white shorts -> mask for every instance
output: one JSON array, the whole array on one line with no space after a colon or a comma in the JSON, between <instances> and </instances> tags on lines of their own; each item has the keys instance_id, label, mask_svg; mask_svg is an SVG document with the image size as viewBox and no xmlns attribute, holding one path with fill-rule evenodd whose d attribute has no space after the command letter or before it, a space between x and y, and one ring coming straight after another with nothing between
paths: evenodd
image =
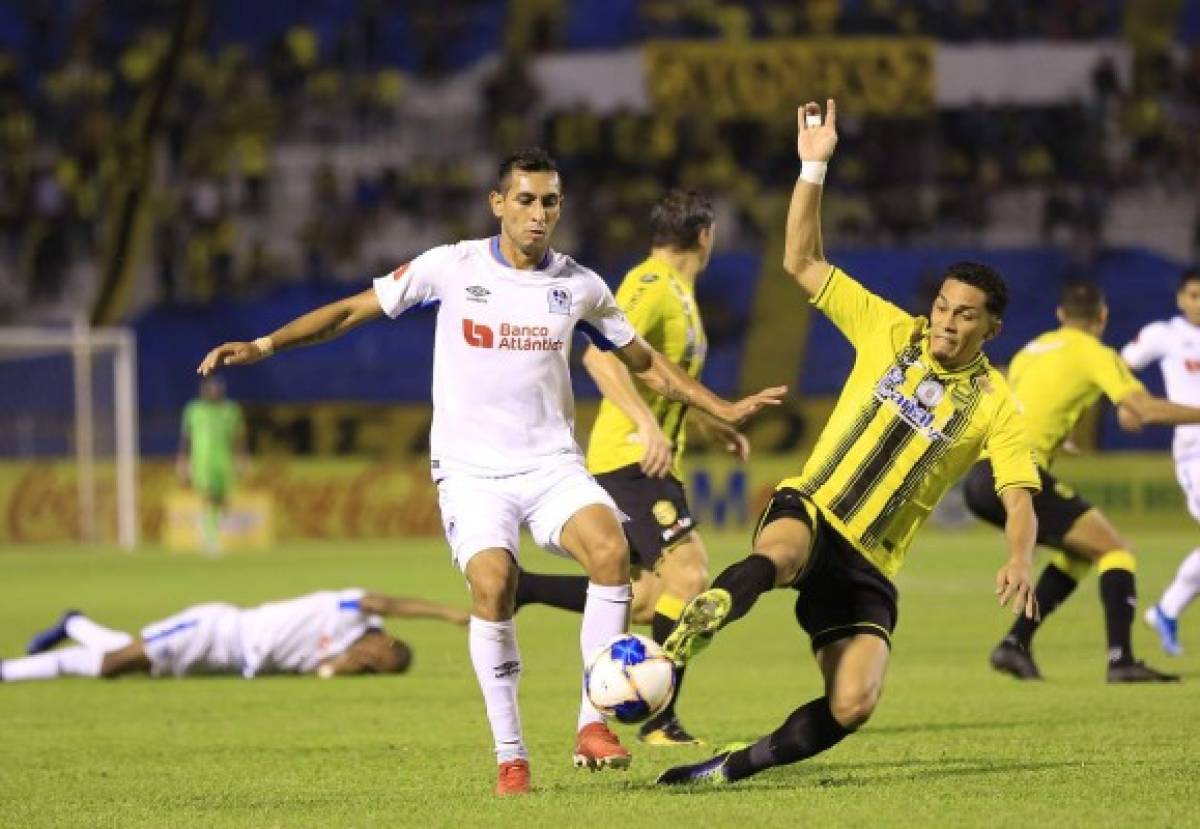
<instances>
[{"instance_id":1,"label":"white shorts","mask_svg":"<svg viewBox=\"0 0 1200 829\"><path fill-rule=\"evenodd\" d=\"M578 458L572 457L531 472L499 478L489 478L451 473L438 480L439 504L446 537L455 563L463 572L472 557L485 549L500 548L509 550L516 559L519 554L519 533L522 523L527 525L536 543L551 552L565 556L570 554L559 546L562 528L573 515L588 506L597 504L609 507L623 521L624 517L610 496L593 478Z\"/></svg>"},{"instance_id":2,"label":"white shorts","mask_svg":"<svg viewBox=\"0 0 1200 829\"><path fill-rule=\"evenodd\" d=\"M179 676L203 674L242 674L244 665L240 625L240 609L233 605L221 603L209 603L194 606L142 629L141 638L154 676Z\"/></svg>"},{"instance_id":3,"label":"white shorts","mask_svg":"<svg viewBox=\"0 0 1200 829\"><path fill-rule=\"evenodd\" d=\"M1177 478L1183 491L1189 512L1195 520L1200 521L1200 457L1193 456L1184 461L1176 460L1176 468Z\"/></svg>"}]
</instances>

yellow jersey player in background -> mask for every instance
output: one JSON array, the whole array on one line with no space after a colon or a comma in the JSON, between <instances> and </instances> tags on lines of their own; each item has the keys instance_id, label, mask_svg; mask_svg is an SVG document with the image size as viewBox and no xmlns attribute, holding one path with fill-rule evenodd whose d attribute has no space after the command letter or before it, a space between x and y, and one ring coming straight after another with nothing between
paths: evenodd
<instances>
[{"instance_id":1,"label":"yellow jersey player in background","mask_svg":"<svg viewBox=\"0 0 1200 829\"><path fill-rule=\"evenodd\" d=\"M1108 682L1146 682L1177 681L1179 677L1154 670L1135 659L1130 638L1136 605L1135 559L1129 547L1105 515L1050 473L1052 461L1085 410L1103 395L1118 407L1122 425L1200 423L1200 409L1176 404L1149 394L1116 352L1099 341L1109 318L1102 291L1092 283L1073 283L1064 288L1057 311L1061 327L1035 338L1015 356L1009 370L1009 385L1022 404L1038 464L1042 491L1033 499L1039 527L1038 543L1060 551L1044 569L1035 588L1042 618L1019 618L990 656L992 667L1022 680L1042 678L1032 655L1032 639L1041 622L1072 594L1083 575L1094 562L1100 574L1099 589L1105 617L1108 651ZM1005 519L1005 508L992 493L993 464L985 460L972 469L965 482L964 492L969 509L980 519L999 526Z\"/></svg>"},{"instance_id":2,"label":"yellow jersey player in background","mask_svg":"<svg viewBox=\"0 0 1200 829\"><path fill-rule=\"evenodd\" d=\"M678 662L687 662L720 626L744 616L763 592L782 587L796 590L795 618L809 635L826 693L793 711L779 728L748 747L719 753L708 761L666 770L657 782L667 785L701 782L723 784L814 756L838 743L868 720L879 701L897 615L897 591L892 581L914 536L949 486L987 450L996 462L996 490L1008 510L1009 559L996 575L995 590L1001 604L1012 602L1014 612L1037 615L1030 580L1036 527L1031 495L1039 486L1023 421L1004 380L983 355L981 345L999 332L1008 297L1004 279L989 267L964 261L946 271L929 319L915 318L874 294L824 259L820 227L820 202L825 168L837 142L835 106L831 99L823 126L818 105L810 102L799 113L798 152L803 163L786 220L784 268L855 347L855 363L832 414L800 476L782 481L755 529L753 554L723 571L708 589L688 605L663 649Z\"/></svg>"},{"instance_id":3,"label":"yellow jersey player in background","mask_svg":"<svg viewBox=\"0 0 1200 829\"><path fill-rule=\"evenodd\" d=\"M647 388L635 386L627 369L611 355L589 346L582 360L604 396L588 442L587 467L628 517L624 526L630 545L634 573L632 622L650 625L653 638L661 644L674 627L685 604L708 586L708 558L685 495L681 466L688 420L743 461L750 449L746 437L725 424L658 395ZM708 344L694 294L696 279L708 265L716 237L712 203L696 192L675 190L665 195L651 211L652 248L649 257L627 273L615 296L636 332L692 377L699 378ZM537 574L520 571L516 606L538 603L581 612L588 588L586 577ZM679 722L674 708L683 676L678 674L675 695L665 709L641 727L640 740L655 745L684 745L698 742Z\"/></svg>"}]
</instances>

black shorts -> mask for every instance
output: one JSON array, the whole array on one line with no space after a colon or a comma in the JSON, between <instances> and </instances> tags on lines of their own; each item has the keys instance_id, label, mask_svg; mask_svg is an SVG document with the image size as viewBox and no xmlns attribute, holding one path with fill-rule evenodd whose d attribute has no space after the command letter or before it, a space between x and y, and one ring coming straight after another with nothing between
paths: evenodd
<instances>
[{"instance_id":1,"label":"black shorts","mask_svg":"<svg viewBox=\"0 0 1200 829\"><path fill-rule=\"evenodd\" d=\"M796 489L782 488L775 492L758 523L755 538L767 524L784 517L800 520L813 531L813 541L809 561L792 586L799 594L795 607L796 619L809 636L814 651L838 640L861 634L877 635L890 645L898 619L898 593L893 583L825 520L819 509Z\"/></svg>"},{"instance_id":2,"label":"black shorts","mask_svg":"<svg viewBox=\"0 0 1200 829\"><path fill-rule=\"evenodd\" d=\"M690 511L682 483L674 477L652 478L645 475L638 464L632 464L612 471L595 475L596 480L609 494L629 519L623 526L631 549L631 561L646 569L653 570L663 551L685 538L697 525Z\"/></svg>"},{"instance_id":3,"label":"black shorts","mask_svg":"<svg viewBox=\"0 0 1200 829\"><path fill-rule=\"evenodd\" d=\"M1064 537L1081 516L1094 507L1070 487L1056 480L1048 471L1039 467L1040 492L1033 496L1033 506L1038 522L1038 544L1064 551ZM966 504L976 517L1003 529L1007 513L995 489L993 472L990 461L984 460L973 466L964 480L963 492Z\"/></svg>"}]
</instances>

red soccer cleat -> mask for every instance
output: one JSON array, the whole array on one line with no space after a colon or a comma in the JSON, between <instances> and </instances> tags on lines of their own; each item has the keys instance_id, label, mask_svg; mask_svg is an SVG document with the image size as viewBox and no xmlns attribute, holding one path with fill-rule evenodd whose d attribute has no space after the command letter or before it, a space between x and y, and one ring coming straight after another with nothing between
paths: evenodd
<instances>
[{"instance_id":1,"label":"red soccer cleat","mask_svg":"<svg viewBox=\"0 0 1200 829\"><path fill-rule=\"evenodd\" d=\"M496 796L508 796L526 794L530 792L530 769L528 761L524 759L517 759L501 763L498 768L498 777L495 792Z\"/></svg>"},{"instance_id":2,"label":"red soccer cleat","mask_svg":"<svg viewBox=\"0 0 1200 829\"><path fill-rule=\"evenodd\" d=\"M594 771L607 767L619 769L626 769L632 760L630 752L622 746L616 735L602 722L588 724L579 732L574 752L574 764L576 768L588 768Z\"/></svg>"}]
</instances>

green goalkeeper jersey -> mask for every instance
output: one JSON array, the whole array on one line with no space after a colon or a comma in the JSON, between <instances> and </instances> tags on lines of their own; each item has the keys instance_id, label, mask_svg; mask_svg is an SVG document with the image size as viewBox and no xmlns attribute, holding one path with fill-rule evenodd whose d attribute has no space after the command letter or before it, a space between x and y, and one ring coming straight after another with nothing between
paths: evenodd
<instances>
[{"instance_id":1,"label":"green goalkeeper jersey","mask_svg":"<svg viewBox=\"0 0 1200 829\"><path fill-rule=\"evenodd\" d=\"M182 427L184 436L188 439L190 450L190 460L193 471L231 471L233 467L234 452L237 441L244 427L241 409L237 404L229 400L211 401L200 399L189 402L184 410Z\"/></svg>"}]
</instances>

